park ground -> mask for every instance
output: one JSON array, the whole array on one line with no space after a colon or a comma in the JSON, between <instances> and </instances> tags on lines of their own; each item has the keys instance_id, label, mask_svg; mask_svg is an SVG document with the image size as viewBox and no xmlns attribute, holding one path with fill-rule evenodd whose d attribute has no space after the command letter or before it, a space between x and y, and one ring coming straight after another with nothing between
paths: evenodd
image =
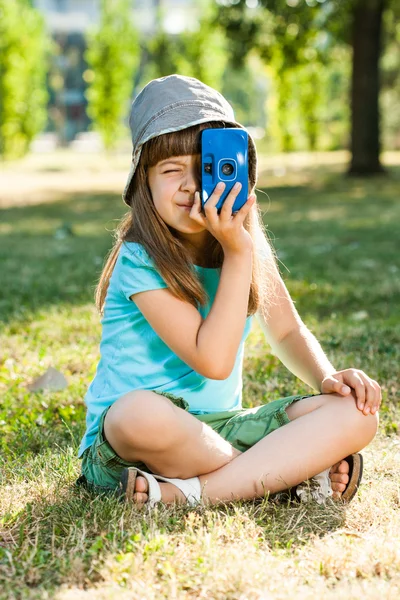
<instances>
[{"instance_id":1,"label":"park ground","mask_svg":"<svg viewBox=\"0 0 400 600\"><path fill-rule=\"evenodd\" d=\"M364 453L365 469L360 492L348 507L330 501L326 506L278 503L265 499L210 508L166 507L161 505L152 513L121 504L111 497L97 497L73 485L81 470L76 452L85 428L83 396L94 375L99 354L100 322L92 300L96 281L112 241L112 231L124 211L121 194L129 168L129 155L88 156L61 150L49 155L32 155L20 161L1 165L0 176L0 487L0 598L64 599L211 599L215 600L308 599L397 599L400 595L400 441L399 437L400 287L400 153L384 154L387 177L350 179L345 176L346 153L300 154L260 157L259 201L267 228L278 254L282 274L300 313L337 369L360 368L381 384L383 397L380 430ZM243 406L255 406L280 397L311 392L310 388L294 376L271 353L256 322L246 344ZM51 366L64 373L69 386L63 391L29 392L26 386Z\"/></svg>"}]
</instances>

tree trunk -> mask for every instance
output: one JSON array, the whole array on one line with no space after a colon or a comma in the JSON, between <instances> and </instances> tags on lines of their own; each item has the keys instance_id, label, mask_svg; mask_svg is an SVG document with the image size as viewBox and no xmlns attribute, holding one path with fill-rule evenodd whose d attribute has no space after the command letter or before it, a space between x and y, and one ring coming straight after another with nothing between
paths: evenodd
<instances>
[{"instance_id":1,"label":"tree trunk","mask_svg":"<svg viewBox=\"0 0 400 600\"><path fill-rule=\"evenodd\" d=\"M353 55L352 85L351 98L352 121L351 132L351 145L352 159L349 174L362 175L370 175L384 172L380 159L379 81L379 60L381 49L381 40L382 18L386 0L355 0L355 6L353 10L353 29L352 33Z\"/></svg>"}]
</instances>

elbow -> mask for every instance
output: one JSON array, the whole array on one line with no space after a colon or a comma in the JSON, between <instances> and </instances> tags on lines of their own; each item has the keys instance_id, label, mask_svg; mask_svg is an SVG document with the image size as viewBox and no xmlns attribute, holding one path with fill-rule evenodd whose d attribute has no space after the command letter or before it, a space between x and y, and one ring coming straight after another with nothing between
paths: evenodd
<instances>
[{"instance_id":1,"label":"elbow","mask_svg":"<svg viewBox=\"0 0 400 600\"><path fill-rule=\"evenodd\" d=\"M233 366L228 369L223 365L214 364L212 365L207 365L207 367L198 372L209 379L218 380L224 380L228 378L231 374L233 369Z\"/></svg>"},{"instance_id":2,"label":"elbow","mask_svg":"<svg viewBox=\"0 0 400 600\"><path fill-rule=\"evenodd\" d=\"M221 372L213 373L215 372L208 374L208 378L214 380L225 380L229 378L230 373Z\"/></svg>"},{"instance_id":3,"label":"elbow","mask_svg":"<svg viewBox=\"0 0 400 600\"><path fill-rule=\"evenodd\" d=\"M210 379L219 380L227 380L231 373L231 371L229 372L222 372L212 373L211 376L209 376Z\"/></svg>"}]
</instances>

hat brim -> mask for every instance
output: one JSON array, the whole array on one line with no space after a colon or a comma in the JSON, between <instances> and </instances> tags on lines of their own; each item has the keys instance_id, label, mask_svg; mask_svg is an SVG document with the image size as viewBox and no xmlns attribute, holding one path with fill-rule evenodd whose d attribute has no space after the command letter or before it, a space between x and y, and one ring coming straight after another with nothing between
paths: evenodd
<instances>
[{"instance_id":1,"label":"hat brim","mask_svg":"<svg viewBox=\"0 0 400 600\"><path fill-rule=\"evenodd\" d=\"M140 144L136 147L132 157L132 161L130 170L127 181L122 196L123 201L130 207L131 190L133 178L139 161L143 144L155 137L165 134L186 129L192 126L212 121L222 121L227 124L225 125L238 127L242 129L247 129L237 121L227 120L225 114L216 114L214 109L213 111L198 118L182 124L182 115L176 115L180 122L172 126L169 122L169 126L163 129L158 129L156 121L152 122L152 127L147 131ZM249 142L253 145L255 151L255 144L250 134L248 134L249 138Z\"/></svg>"}]
</instances>

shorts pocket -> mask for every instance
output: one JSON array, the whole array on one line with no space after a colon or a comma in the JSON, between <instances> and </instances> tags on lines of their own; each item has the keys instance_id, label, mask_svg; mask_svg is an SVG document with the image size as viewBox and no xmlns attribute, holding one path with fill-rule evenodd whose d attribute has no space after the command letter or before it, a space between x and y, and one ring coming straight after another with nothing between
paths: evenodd
<instances>
[{"instance_id":1,"label":"shorts pocket","mask_svg":"<svg viewBox=\"0 0 400 600\"><path fill-rule=\"evenodd\" d=\"M276 425L273 414L263 414L259 412L255 414L249 414L241 416L240 420L231 426L224 437L237 449L243 452L247 450L275 429Z\"/></svg>"},{"instance_id":2,"label":"shorts pocket","mask_svg":"<svg viewBox=\"0 0 400 600\"><path fill-rule=\"evenodd\" d=\"M121 460L115 452L110 445L107 440L101 441L98 444L96 439L93 449L92 455L91 457L94 464L98 464L102 466L109 467L117 464L121 464Z\"/></svg>"},{"instance_id":3,"label":"shorts pocket","mask_svg":"<svg viewBox=\"0 0 400 600\"><path fill-rule=\"evenodd\" d=\"M311 397L319 394L309 394L302 396L291 396L269 402L269 403L250 409L243 409L231 418L219 432L219 434L237 449L243 452L247 450L274 431L290 422L285 409L291 404L304 398Z\"/></svg>"},{"instance_id":4,"label":"shorts pocket","mask_svg":"<svg viewBox=\"0 0 400 600\"><path fill-rule=\"evenodd\" d=\"M123 467L121 467L121 472L87 463L82 470L82 475L84 476L87 483L87 487L94 492L111 491L110 492L117 489L119 485L119 481Z\"/></svg>"},{"instance_id":5,"label":"shorts pocket","mask_svg":"<svg viewBox=\"0 0 400 600\"><path fill-rule=\"evenodd\" d=\"M182 397L175 396L175 395L169 392L159 391L152 389L153 392L163 396L170 400L173 404L182 409L186 411L189 411L189 403Z\"/></svg>"}]
</instances>

